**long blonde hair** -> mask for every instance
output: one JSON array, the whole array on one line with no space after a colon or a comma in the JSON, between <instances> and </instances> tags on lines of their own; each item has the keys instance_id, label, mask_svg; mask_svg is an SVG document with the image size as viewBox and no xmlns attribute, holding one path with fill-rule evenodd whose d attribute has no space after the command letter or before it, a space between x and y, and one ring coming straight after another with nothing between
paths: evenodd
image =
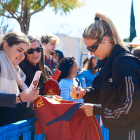
<instances>
[{"instance_id":1,"label":"long blonde hair","mask_svg":"<svg viewBox=\"0 0 140 140\"><path fill-rule=\"evenodd\" d=\"M96 19L86 27L83 33L83 38L96 39L98 39L106 33L107 36L109 37L112 44L118 44L123 48L127 50L128 50L128 49L125 44L123 40L121 39L117 30L111 19L104 13L100 11L101 12L97 12L96 11L95 16Z\"/></svg>"}]
</instances>

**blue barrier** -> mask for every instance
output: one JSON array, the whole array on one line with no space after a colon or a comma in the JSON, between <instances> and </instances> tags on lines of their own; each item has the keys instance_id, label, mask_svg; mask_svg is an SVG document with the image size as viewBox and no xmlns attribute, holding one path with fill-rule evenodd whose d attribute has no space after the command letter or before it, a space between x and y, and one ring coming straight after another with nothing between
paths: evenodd
<instances>
[{"instance_id":1,"label":"blue barrier","mask_svg":"<svg viewBox=\"0 0 140 140\"><path fill-rule=\"evenodd\" d=\"M37 119L35 118L31 118L31 119L20 121L17 122L12 124L7 125L0 127L0 140L19 140L19 136L23 135L23 140L31 140L31 132L33 132L33 131L35 132L34 135L34 140L43 140L43 139L45 135L44 133L40 135L37 135L35 131L35 130L34 125L34 124ZM103 137L104 140L109 140L109 130L107 129L103 126L101 126L101 129Z\"/></svg>"},{"instance_id":2,"label":"blue barrier","mask_svg":"<svg viewBox=\"0 0 140 140\"><path fill-rule=\"evenodd\" d=\"M31 118L31 119L20 121L17 122L12 124L7 125L0 127L0 140L18 140L19 138L19 136L23 135L23 140L31 140L31 132L35 131L35 130L34 125L34 124L37 119L35 118ZM43 140L45 134L44 133L40 135L37 135L36 132L34 134L34 140Z\"/></svg>"}]
</instances>

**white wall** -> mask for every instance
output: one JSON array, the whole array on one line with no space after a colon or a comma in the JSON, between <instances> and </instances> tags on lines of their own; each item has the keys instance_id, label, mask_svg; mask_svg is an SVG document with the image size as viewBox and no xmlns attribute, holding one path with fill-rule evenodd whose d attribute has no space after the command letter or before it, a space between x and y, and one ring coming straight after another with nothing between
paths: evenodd
<instances>
[{"instance_id":1,"label":"white wall","mask_svg":"<svg viewBox=\"0 0 140 140\"><path fill-rule=\"evenodd\" d=\"M87 58L88 50L87 51L86 47L82 38L74 37L58 37L60 38L60 42L57 46L56 44L56 49L59 49L63 51L65 57L74 56L77 61L79 66L82 66L82 62L85 58L86 56Z\"/></svg>"}]
</instances>

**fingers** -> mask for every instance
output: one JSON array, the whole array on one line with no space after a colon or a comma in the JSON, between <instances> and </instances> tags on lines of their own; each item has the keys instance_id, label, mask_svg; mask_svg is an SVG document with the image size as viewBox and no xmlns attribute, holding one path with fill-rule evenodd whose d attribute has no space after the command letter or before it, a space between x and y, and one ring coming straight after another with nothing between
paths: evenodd
<instances>
[{"instance_id":1,"label":"fingers","mask_svg":"<svg viewBox=\"0 0 140 140\"><path fill-rule=\"evenodd\" d=\"M39 92L39 90L36 90L34 93L34 97L35 99L38 98Z\"/></svg>"},{"instance_id":2,"label":"fingers","mask_svg":"<svg viewBox=\"0 0 140 140\"><path fill-rule=\"evenodd\" d=\"M79 107L79 108L83 110L86 115L86 116L90 117L88 116L93 116L93 104L85 104Z\"/></svg>"}]
</instances>

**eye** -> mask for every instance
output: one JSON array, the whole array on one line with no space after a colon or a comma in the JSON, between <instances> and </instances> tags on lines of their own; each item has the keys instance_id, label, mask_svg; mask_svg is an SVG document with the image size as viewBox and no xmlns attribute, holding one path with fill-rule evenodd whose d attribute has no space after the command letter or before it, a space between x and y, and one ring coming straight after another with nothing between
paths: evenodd
<instances>
[{"instance_id":1,"label":"eye","mask_svg":"<svg viewBox=\"0 0 140 140\"><path fill-rule=\"evenodd\" d=\"M18 49L19 52L22 52L22 50Z\"/></svg>"}]
</instances>

